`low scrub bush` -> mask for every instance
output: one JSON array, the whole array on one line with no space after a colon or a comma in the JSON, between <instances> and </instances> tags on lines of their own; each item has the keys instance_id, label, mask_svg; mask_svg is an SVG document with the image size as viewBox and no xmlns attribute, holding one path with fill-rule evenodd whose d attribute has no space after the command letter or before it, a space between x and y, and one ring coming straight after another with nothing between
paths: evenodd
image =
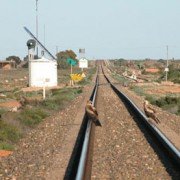
<instances>
[{"instance_id":1,"label":"low scrub bush","mask_svg":"<svg viewBox=\"0 0 180 180\"><path fill-rule=\"evenodd\" d=\"M146 96L147 101L148 99L150 103L159 106L157 107L161 107L163 109L175 114L180 115L180 99L179 97L165 96L166 97L162 97L158 99L156 98L152 98L154 97L148 98Z\"/></svg>"},{"instance_id":2,"label":"low scrub bush","mask_svg":"<svg viewBox=\"0 0 180 180\"><path fill-rule=\"evenodd\" d=\"M125 83L129 84L130 81L124 77L118 74L113 74L113 77L117 80L123 84Z\"/></svg>"},{"instance_id":3,"label":"low scrub bush","mask_svg":"<svg viewBox=\"0 0 180 180\"><path fill-rule=\"evenodd\" d=\"M80 88L76 89L68 88L63 88L65 89L61 89L59 90L53 91L53 93L52 97L47 99L42 103L43 107L48 109L51 110L57 110L63 107L64 104L69 101L75 98L78 94L82 93L82 89Z\"/></svg>"},{"instance_id":4,"label":"low scrub bush","mask_svg":"<svg viewBox=\"0 0 180 180\"><path fill-rule=\"evenodd\" d=\"M156 105L156 102L157 98L153 96L149 95L146 95L145 99L147 100L152 104Z\"/></svg>"},{"instance_id":5,"label":"low scrub bush","mask_svg":"<svg viewBox=\"0 0 180 180\"><path fill-rule=\"evenodd\" d=\"M180 98L176 97L166 96L164 97L159 98L161 99L156 100L156 105L158 105L160 107L167 105L175 104L176 105L180 104Z\"/></svg>"},{"instance_id":6,"label":"low scrub bush","mask_svg":"<svg viewBox=\"0 0 180 180\"><path fill-rule=\"evenodd\" d=\"M43 107L47 108L49 110L58 110L59 109L59 105L55 102L55 99L51 99L43 101L42 106L43 104Z\"/></svg>"},{"instance_id":7,"label":"low scrub bush","mask_svg":"<svg viewBox=\"0 0 180 180\"><path fill-rule=\"evenodd\" d=\"M7 111L4 109L0 109L0 118L1 120L1 116Z\"/></svg>"},{"instance_id":8,"label":"low scrub bush","mask_svg":"<svg viewBox=\"0 0 180 180\"><path fill-rule=\"evenodd\" d=\"M14 150L14 146L11 144L4 142L0 142L0 150Z\"/></svg>"},{"instance_id":9,"label":"low scrub bush","mask_svg":"<svg viewBox=\"0 0 180 180\"><path fill-rule=\"evenodd\" d=\"M144 89L141 87L136 86L132 86L131 89L137 94L141 96L145 95Z\"/></svg>"},{"instance_id":10,"label":"low scrub bush","mask_svg":"<svg viewBox=\"0 0 180 180\"><path fill-rule=\"evenodd\" d=\"M0 121L0 143L4 142L8 142L15 143L18 141L22 134L21 133L16 127L3 121Z\"/></svg>"},{"instance_id":11,"label":"low scrub bush","mask_svg":"<svg viewBox=\"0 0 180 180\"><path fill-rule=\"evenodd\" d=\"M175 83L180 83L180 73L179 69L174 68L171 64L169 67L168 80L169 80Z\"/></svg>"},{"instance_id":12,"label":"low scrub bush","mask_svg":"<svg viewBox=\"0 0 180 180\"><path fill-rule=\"evenodd\" d=\"M27 108L25 109L20 113L18 118L21 122L27 126L33 127L38 124L45 118L49 115L46 112L39 108L35 108L29 109Z\"/></svg>"}]
</instances>

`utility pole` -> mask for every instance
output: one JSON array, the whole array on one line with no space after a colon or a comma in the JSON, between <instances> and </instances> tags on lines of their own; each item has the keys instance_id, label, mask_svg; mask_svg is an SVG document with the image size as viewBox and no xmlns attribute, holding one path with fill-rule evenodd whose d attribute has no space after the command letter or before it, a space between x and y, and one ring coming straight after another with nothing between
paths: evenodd
<instances>
[{"instance_id":1,"label":"utility pole","mask_svg":"<svg viewBox=\"0 0 180 180\"><path fill-rule=\"evenodd\" d=\"M36 0L36 37L38 40L38 0ZM38 43L37 45L36 52L37 50L36 54L37 52L37 58L38 56Z\"/></svg>"},{"instance_id":2,"label":"utility pole","mask_svg":"<svg viewBox=\"0 0 180 180\"><path fill-rule=\"evenodd\" d=\"M165 71L166 73L166 82L167 82L168 70L169 72L168 65L168 45L166 46L167 54L167 59Z\"/></svg>"},{"instance_id":3,"label":"utility pole","mask_svg":"<svg viewBox=\"0 0 180 180\"><path fill-rule=\"evenodd\" d=\"M45 45L45 23L44 25L44 47Z\"/></svg>"},{"instance_id":4,"label":"utility pole","mask_svg":"<svg viewBox=\"0 0 180 180\"><path fill-rule=\"evenodd\" d=\"M58 46L56 46L56 56L58 53Z\"/></svg>"},{"instance_id":5,"label":"utility pole","mask_svg":"<svg viewBox=\"0 0 180 180\"><path fill-rule=\"evenodd\" d=\"M168 66L168 44L167 46L167 68Z\"/></svg>"}]
</instances>

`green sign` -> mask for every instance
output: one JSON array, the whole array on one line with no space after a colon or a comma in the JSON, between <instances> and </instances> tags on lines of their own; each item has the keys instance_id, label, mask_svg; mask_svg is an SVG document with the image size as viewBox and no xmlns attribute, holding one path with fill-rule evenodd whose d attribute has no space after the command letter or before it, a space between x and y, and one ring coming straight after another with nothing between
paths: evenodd
<instances>
[{"instance_id":1,"label":"green sign","mask_svg":"<svg viewBox=\"0 0 180 180\"><path fill-rule=\"evenodd\" d=\"M67 63L73 66L74 66L78 63L73 59L69 58L67 59Z\"/></svg>"}]
</instances>

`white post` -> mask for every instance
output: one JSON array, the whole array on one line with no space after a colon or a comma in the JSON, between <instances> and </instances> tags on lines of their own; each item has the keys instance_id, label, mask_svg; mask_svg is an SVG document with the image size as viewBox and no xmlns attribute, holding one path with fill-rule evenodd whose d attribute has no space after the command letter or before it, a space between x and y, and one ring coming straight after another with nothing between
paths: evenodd
<instances>
[{"instance_id":1,"label":"white post","mask_svg":"<svg viewBox=\"0 0 180 180\"><path fill-rule=\"evenodd\" d=\"M167 59L165 71L166 75L165 78L167 83L168 73L168 46L166 46L167 54Z\"/></svg>"},{"instance_id":2,"label":"white post","mask_svg":"<svg viewBox=\"0 0 180 180\"><path fill-rule=\"evenodd\" d=\"M70 81L70 86L74 86L74 83L72 79ZM72 65L71 63L71 65L71 76L73 72Z\"/></svg>"},{"instance_id":3,"label":"white post","mask_svg":"<svg viewBox=\"0 0 180 180\"><path fill-rule=\"evenodd\" d=\"M71 65L71 75L72 73L72 63Z\"/></svg>"}]
</instances>

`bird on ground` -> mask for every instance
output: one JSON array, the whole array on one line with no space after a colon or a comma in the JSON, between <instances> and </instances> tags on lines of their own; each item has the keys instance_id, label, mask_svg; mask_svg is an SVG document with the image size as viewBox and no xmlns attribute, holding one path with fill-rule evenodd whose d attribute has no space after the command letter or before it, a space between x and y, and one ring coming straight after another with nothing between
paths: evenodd
<instances>
[{"instance_id":1,"label":"bird on ground","mask_svg":"<svg viewBox=\"0 0 180 180\"><path fill-rule=\"evenodd\" d=\"M89 100L88 99L85 109L89 118L90 119L94 122L96 126L102 126L98 118L98 113L95 107L93 106L91 101Z\"/></svg>"},{"instance_id":2,"label":"bird on ground","mask_svg":"<svg viewBox=\"0 0 180 180\"><path fill-rule=\"evenodd\" d=\"M146 99L144 102L144 111L147 117L148 117L154 120L157 124L161 122L160 121L157 117L156 114L156 110L154 108L150 107L149 103Z\"/></svg>"}]
</instances>

